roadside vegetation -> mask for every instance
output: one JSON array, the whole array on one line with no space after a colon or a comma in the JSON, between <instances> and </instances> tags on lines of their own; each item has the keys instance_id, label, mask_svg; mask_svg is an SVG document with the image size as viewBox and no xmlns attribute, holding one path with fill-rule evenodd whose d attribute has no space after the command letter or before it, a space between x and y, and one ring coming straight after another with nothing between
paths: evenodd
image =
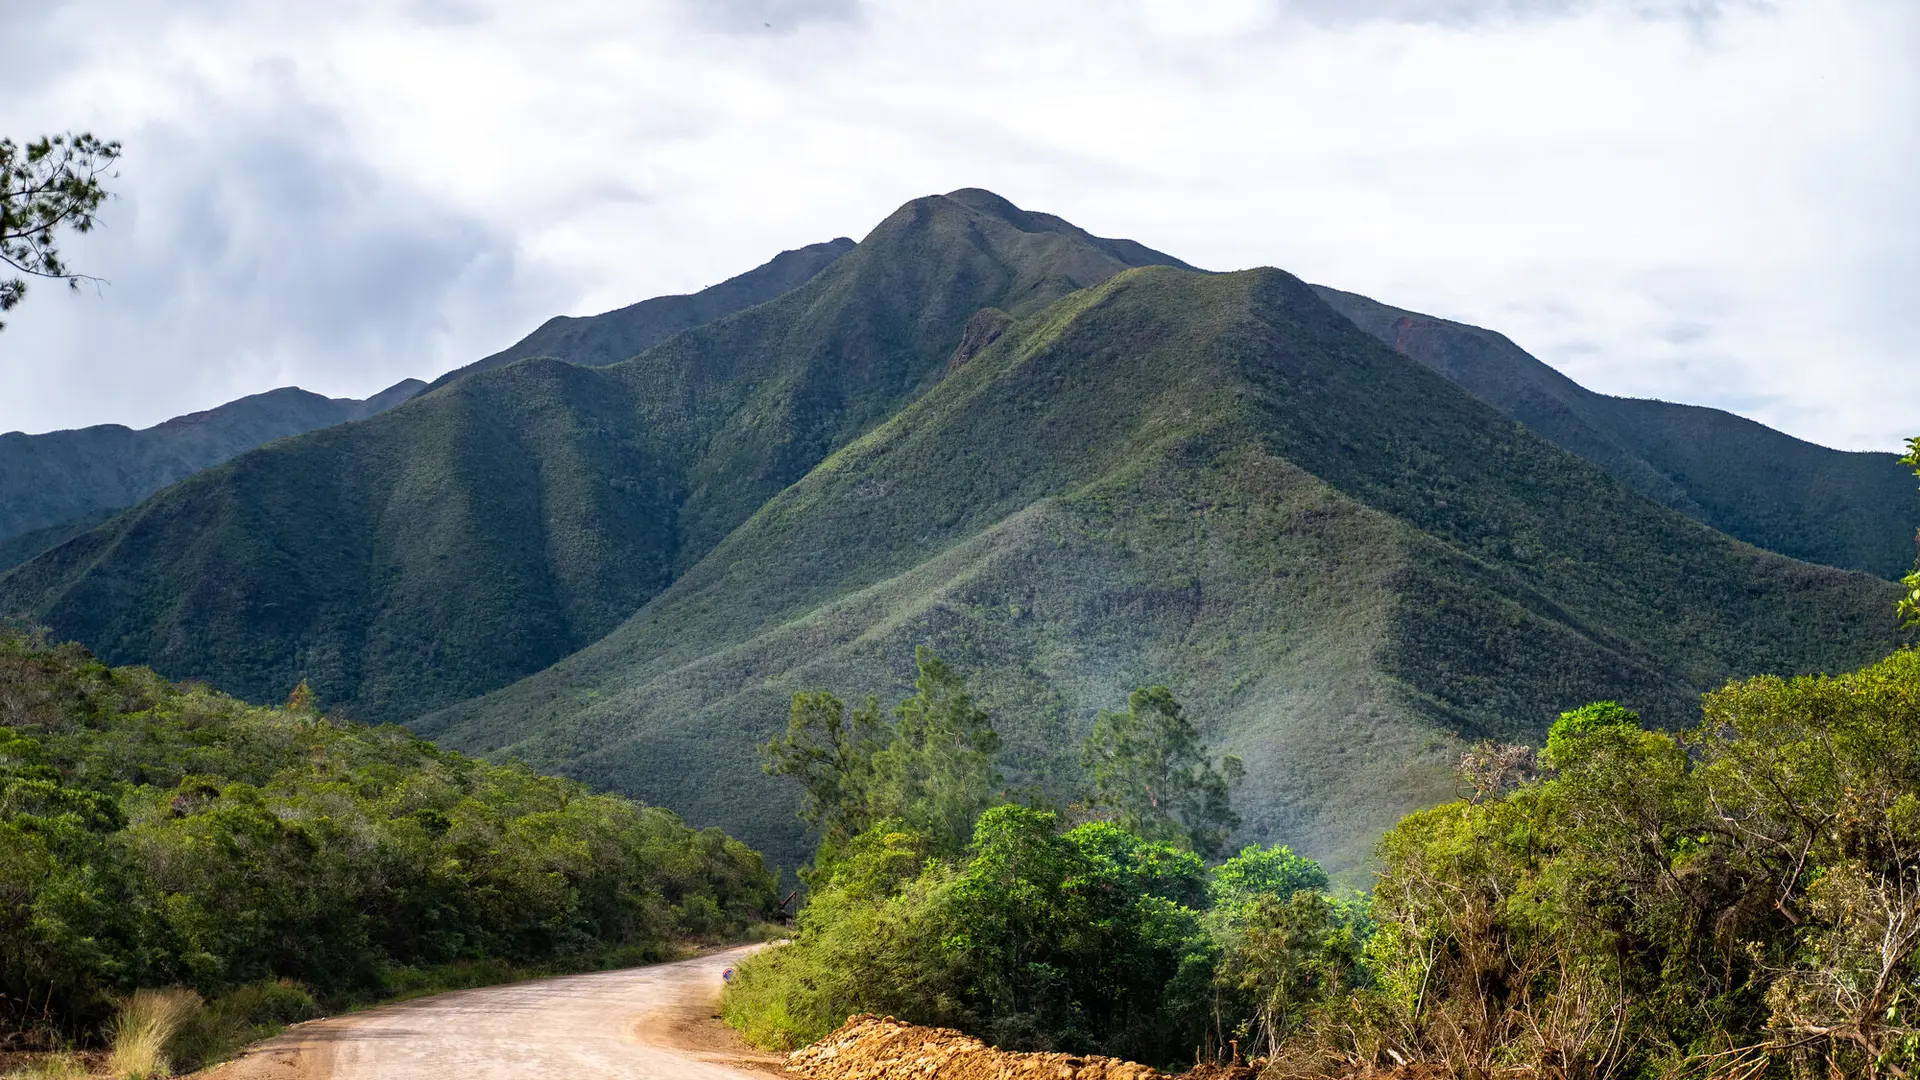
<instances>
[{"instance_id":1,"label":"roadside vegetation","mask_svg":"<svg viewBox=\"0 0 1920 1080\"><path fill-rule=\"evenodd\" d=\"M1099 800L1053 809L995 797L983 764L962 800L946 801L890 764L904 755L808 755L809 805L825 839L793 943L745 962L726 996L726 1018L763 1047L797 1048L862 1012L963 1029L1004 1048L1095 1052L1163 1064L1224 1052L1265 1057L1276 1074L1345 1076L1358 1069L1430 1065L1456 1077L1903 1077L1920 1067L1920 654L1908 649L1855 674L1741 681L1707 697L1701 724L1677 734L1647 728L1631 711L1603 702L1562 715L1539 755L1524 747L1478 746L1461 763L1461 799L1405 818L1380 844L1380 878L1370 898L1333 895L1319 866L1282 849L1249 848L1209 866L1207 802L1158 801L1151 768L1128 773L1131 814ZM831 731L832 699L796 698L795 732ZM925 697L925 656L922 695L901 704L889 751ZM974 716L957 745L989 743L991 725ZM774 768L788 768L798 739L774 744ZM871 705L840 733L873 729ZM960 805L973 812L970 833L957 829Z\"/></svg>"},{"instance_id":2,"label":"roadside vegetation","mask_svg":"<svg viewBox=\"0 0 1920 1080\"><path fill-rule=\"evenodd\" d=\"M76 645L50 645L30 632L0 630L0 1049L112 1046L114 1075L166 1075L294 1020L376 999L537 974L662 959L684 940L736 938L773 911L779 894L759 855L716 829L693 830L674 814L513 766L488 764L438 749L400 729L370 727L318 714L302 690L282 708L255 707L200 687L174 685L141 668L110 669Z\"/></svg>"},{"instance_id":3,"label":"roadside vegetation","mask_svg":"<svg viewBox=\"0 0 1920 1080\"><path fill-rule=\"evenodd\" d=\"M1006 1048L1096 1051L1154 1063L1271 1038L1291 1020L1289 994L1311 985L1335 994L1356 986L1367 920L1364 902L1332 896L1321 867L1282 848L1249 847L1209 867L1238 821L1229 804L1242 767L1233 757L1212 761L1175 699L1162 687L1136 692L1125 710L1102 715L1081 749L1087 783L1069 806L1005 789L992 764L997 735L955 671L921 649L915 692L886 715L872 698L853 709L826 692L795 695L787 734L767 746L768 770L797 779L804 788L803 815L820 836L819 854L804 876L812 891L791 944L746 960L725 996L725 1017L762 1047L789 1049L814 1041L860 1011L961 1028Z\"/></svg>"},{"instance_id":4,"label":"roadside vegetation","mask_svg":"<svg viewBox=\"0 0 1920 1080\"><path fill-rule=\"evenodd\" d=\"M769 771L800 778L821 844L793 943L745 963L726 997L726 1018L761 1045L791 1047L815 1040L857 1011L964 1029L1005 1048L1107 1053L1161 1064L1235 1051L1264 1058L1270 1076L1345 1076L1371 1069L1457 1077L1887 1078L1920 1075L1920 651L1908 648L1853 674L1738 680L1705 697L1700 722L1678 733L1647 727L1637 714L1607 701L1562 714L1540 750L1484 742L1462 756L1458 800L1405 817L1380 843L1378 882L1368 898L1331 895L1320 867L1283 849L1249 848L1221 860L1237 763L1211 764L1170 694L1136 692L1126 714L1102 715L1084 749L1084 799L1050 808L996 789L989 765L993 724L968 701L960 678L923 652L918 690L884 724L871 700L849 719L830 695L796 695L788 735L768 746ZM939 740L974 751L961 800L938 792L895 764ZM1920 623L1920 571L1914 574L1901 619ZM1920 469L1920 439L1906 462Z\"/></svg>"}]
</instances>

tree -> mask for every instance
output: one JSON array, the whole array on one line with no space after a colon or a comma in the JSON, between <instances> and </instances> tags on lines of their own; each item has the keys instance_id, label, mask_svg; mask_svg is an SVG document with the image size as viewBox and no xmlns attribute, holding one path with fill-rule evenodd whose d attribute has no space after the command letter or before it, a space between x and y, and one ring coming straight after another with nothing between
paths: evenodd
<instances>
[{"instance_id":1,"label":"tree","mask_svg":"<svg viewBox=\"0 0 1920 1080\"><path fill-rule=\"evenodd\" d=\"M916 649L916 693L896 706L892 740L873 756L875 817L898 817L926 835L943 851L963 851L972 837L976 819L991 806L998 777L992 761L1000 743L988 714L974 705L961 677L924 645Z\"/></svg>"},{"instance_id":2,"label":"tree","mask_svg":"<svg viewBox=\"0 0 1920 1080\"><path fill-rule=\"evenodd\" d=\"M61 228L84 234L96 225L98 208L110 195L101 182L121 154L121 143L102 140L88 133L45 136L22 147L7 139L0 139L0 261L22 274L64 281L75 289L86 276L71 271L57 248L56 235ZM10 310L23 300L28 286L23 276L0 281L0 313Z\"/></svg>"},{"instance_id":3,"label":"tree","mask_svg":"<svg viewBox=\"0 0 1920 1080\"><path fill-rule=\"evenodd\" d=\"M1916 562L1916 571L1904 578L1904 584L1908 590L1907 596L1901 601L1899 611L1904 624L1910 626L1920 626L1920 562ZM1901 459L1901 463L1916 468L1916 476L1920 476L1920 437L1908 439L1908 454ZM1920 542L1920 534L1915 539Z\"/></svg>"},{"instance_id":4,"label":"tree","mask_svg":"<svg viewBox=\"0 0 1920 1080\"><path fill-rule=\"evenodd\" d=\"M886 733L877 700L871 697L848 718L845 702L829 692L795 692L791 702L787 732L764 746L764 770L770 775L794 777L803 787L800 817L820 835L821 850L830 856L872 824L873 757Z\"/></svg>"},{"instance_id":5,"label":"tree","mask_svg":"<svg viewBox=\"0 0 1920 1080\"><path fill-rule=\"evenodd\" d=\"M1148 839L1182 843L1209 860L1220 856L1229 835L1241 824L1231 807L1231 793L1244 777L1244 767L1238 757L1228 754L1215 769L1197 732L1168 688L1157 686L1134 691L1124 713L1102 712L1083 745L1082 761L1090 784L1089 807L1110 816L1126 829Z\"/></svg>"},{"instance_id":6,"label":"tree","mask_svg":"<svg viewBox=\"0 0 1920 1080\"><path fill-rule=\"evenodd\" d=\"M766 773L797 778L803 786L802 818L821 835L815 870L830 868L850 839L885 819L925 836L939 854L957 854L967 846L976 820L992 803L998 778L992 760L999 743L989 715L974 704L961 677L929 649L922 646L916 652L915 693L895 706L891 723L881 717L877 700L871 697L849 717L844 701L827 692L804 692L793 695L787 733L763 746Z\"/></svg>"}]
</instances>

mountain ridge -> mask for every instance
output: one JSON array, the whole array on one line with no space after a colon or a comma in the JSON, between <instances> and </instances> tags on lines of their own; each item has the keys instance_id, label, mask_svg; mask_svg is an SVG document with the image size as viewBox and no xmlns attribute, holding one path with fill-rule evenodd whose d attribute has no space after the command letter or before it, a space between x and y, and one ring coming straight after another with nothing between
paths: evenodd
<instances>
[{"instance_id":1,"label":"mountain ridge","mask_svg":"<svg viewBox=\"0 0 1920 1080\"><path fill-rule=\"evenodd\" d=\"M796 290L681 333L630 360L595 368L535 357L469 373L369 422L273 444L198 475L0 578L0 604L42 620L112 659L142 662L259 700L275 700L304 678L323 701L373 720L403 720L536 671L611 629L780 489L944 376L963 324L984 306L1027 312L1155 254L1137 245L1101 241L1057 219L1019 215L965 192L911 201Z\"/></svg>"},{"instance_id":2,"label":"mountain ridge","mask_svg":"<svg viewBox=\"0 0 1920 1080\"><path fill-rule=\"evenodd\" d=\"M31 435L20 432L0 433L0 542L45 530L50 538L79 519L96 520L102 512L126 507L178 480L269 441L378 414L414 396L426 384L409 378L365 399L333 399L291 386L244 397L139 430L112 423Z\"/></svg>"},{"instance_id":3,"label":"mountain ridge","mask_svg":"<svg viewBox=\"0 0 1920 1080\"><path fill-rule=\"evenodd\" d=\"M1565 448L1600 465L1627 486L1660 503L1757 546L1811 562L1867 572L1892 580L1901 577L1913 564L1912 534L1920 527L1920 495L1895 454L1836 450L1801 440L1719 409L1592 392L1529 354L1498 332L1394 307L1355 293L1314 285L1321 298L1379 340L1436 371Z\"/></svg>"},{"instance_id":4,"label":"mountain ridge","mask_svg":"<svg viewBox=\"0 0 1920 1080\"><path fill-rule=\"evenodd\" d=\"M0 578L0 602L117 661L134 660L264 701L306 679L322 701L477 752L514 755L729 827L792 863L805 849L789 795L755 770L754 748L781 722L790 690L895 693L920 643L976 675L980 699L999 715L1014 780L1058 797L1080 732L1136 685L1172 684L1215 745L1251 762L1247 838L1285 841L1353 870L1385 822L1448 793L1447 755L1465 739L1532 739L1561 708L1617 697L1659 721L1686 715L1698 693L1737 673L1854 667L1893 646L1891 582L1772 555L1658 504L1421 358L1404 354L1282 270L1210 274L1130 241L1107 240L975 188L910 200L799 286L600 367L534 356L465 374L372 420L274 443L191 478Z\"/></svg>"},{"instance_id":5,"label":"mountain ridge","mask_svg":"<svg viewBox=\"0 0 1920 1080\"><path fill-rule=\"evenodd\" d=\"M723 822L790 860L805 849L784 790L754 772L754 747L778 726L785 693L824 685L848 693L897 693L919 642L978 677L1025 781L1063 774L1091 714L1152 681L1172 684L1216 745L1249 761L1248 839L1282 840L1352 870L1385 823L1447 791L1446 748L1475 737L1534 738L1558 709L1618 696L1657 718L1679 720L1700 691L1741 670L1839 666L1892 647L1891 584L1764 553L1662 509L1368 337L1279 270L1206 276L1148 267L1125 272L1028 317L878 429L844 447L771 501L617 630L548 670L420 720L415 729L450 746L526 759ZM1597 538L1553 524L1597 504L1620 525ZM1384 386L1396 402L1392 418L1357 419ZM1445 440L1406 421L1437 411L1454 425ZM1524 461L1528 484L1517 483L1481 461Z\"/></svg>"},{"instance_id":6,"label":"mountain ridge","mask_svg":"<svg viewBox=\"0 0 1920 1080\"><path fill-rule=\"evenodd\" d=\"M855 246L853 240L843 237L782 252L762 265L694 293L658 296L593 316L554 316L521 340L503 350L443 374L427 386L434 390L467 375L531 357L552 357L587 366L604 366L631 358L675 333L699 326L775 298L805 283Z\"/></svg>"}]
</instances>

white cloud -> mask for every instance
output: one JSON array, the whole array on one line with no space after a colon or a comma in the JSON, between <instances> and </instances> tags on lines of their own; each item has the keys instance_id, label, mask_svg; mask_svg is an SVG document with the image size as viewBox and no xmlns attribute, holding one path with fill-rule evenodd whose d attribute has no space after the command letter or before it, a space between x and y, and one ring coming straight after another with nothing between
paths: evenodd
<instances>
[{"instance_id":1,"label":"white cloud","mask_svg":"<svg viewBox=\"0 0 1920 1080\"><path fill-rule=\"evenodd\" d=\"M1920 81L1904 53L1920 36L1920 8L1881 0L1713 3L1708 0L1250 0L864 5L847 0L520 3L152 4L73 2L22 30L31 52L65 58L36 72L37 91L0 100L0 132L89 127L127 139L128 160L107 230L72 248L76 264L115 281L101 298L37 291L0 337L1 428L149 421L281 382L363 394L409 374L427 377L501 346L553 312L585 313L722 279L786 247L865 230L907 197L972 185L1218 269L1266 263L1399 304L1497 327L1592 388L1722 405L1829 445L1887 448L1920 424L1920 383L1905 322L1920 293L1920 211L1907 190L1920 154Z\"/></svg>"}]
</instances>

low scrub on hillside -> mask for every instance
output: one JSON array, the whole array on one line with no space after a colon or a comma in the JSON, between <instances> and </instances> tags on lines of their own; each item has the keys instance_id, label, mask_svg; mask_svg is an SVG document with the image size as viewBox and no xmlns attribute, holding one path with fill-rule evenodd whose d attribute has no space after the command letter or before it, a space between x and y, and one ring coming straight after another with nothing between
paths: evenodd
<instances>
[{"instance_id":1,"label":"low scrub on hillside","mask_svg":"<svg viewBox=\"0 0 1920 1080\"><path fill-rule=\"evenodd\" d=\"M0 632L0 1046L31 1034L53 1041L96 1037L122 1004L144 989L178 987L211 1003L182 1024L183 1038L216 1039L195 1026L240 1030L260 1021L285 1022L311 1010L459 977L460 968L553 968L664 956L675 939L732 935L773 908L777 894L759 855L717 830L695 831L670 812L591 792L579 784L440 750L400 729L369 727L319 716L300 692L283 708L259 708L198 687L175 686L143 669L111 669L75 645L55 646L11 628Z\"/></svg>"}]
</instances>

